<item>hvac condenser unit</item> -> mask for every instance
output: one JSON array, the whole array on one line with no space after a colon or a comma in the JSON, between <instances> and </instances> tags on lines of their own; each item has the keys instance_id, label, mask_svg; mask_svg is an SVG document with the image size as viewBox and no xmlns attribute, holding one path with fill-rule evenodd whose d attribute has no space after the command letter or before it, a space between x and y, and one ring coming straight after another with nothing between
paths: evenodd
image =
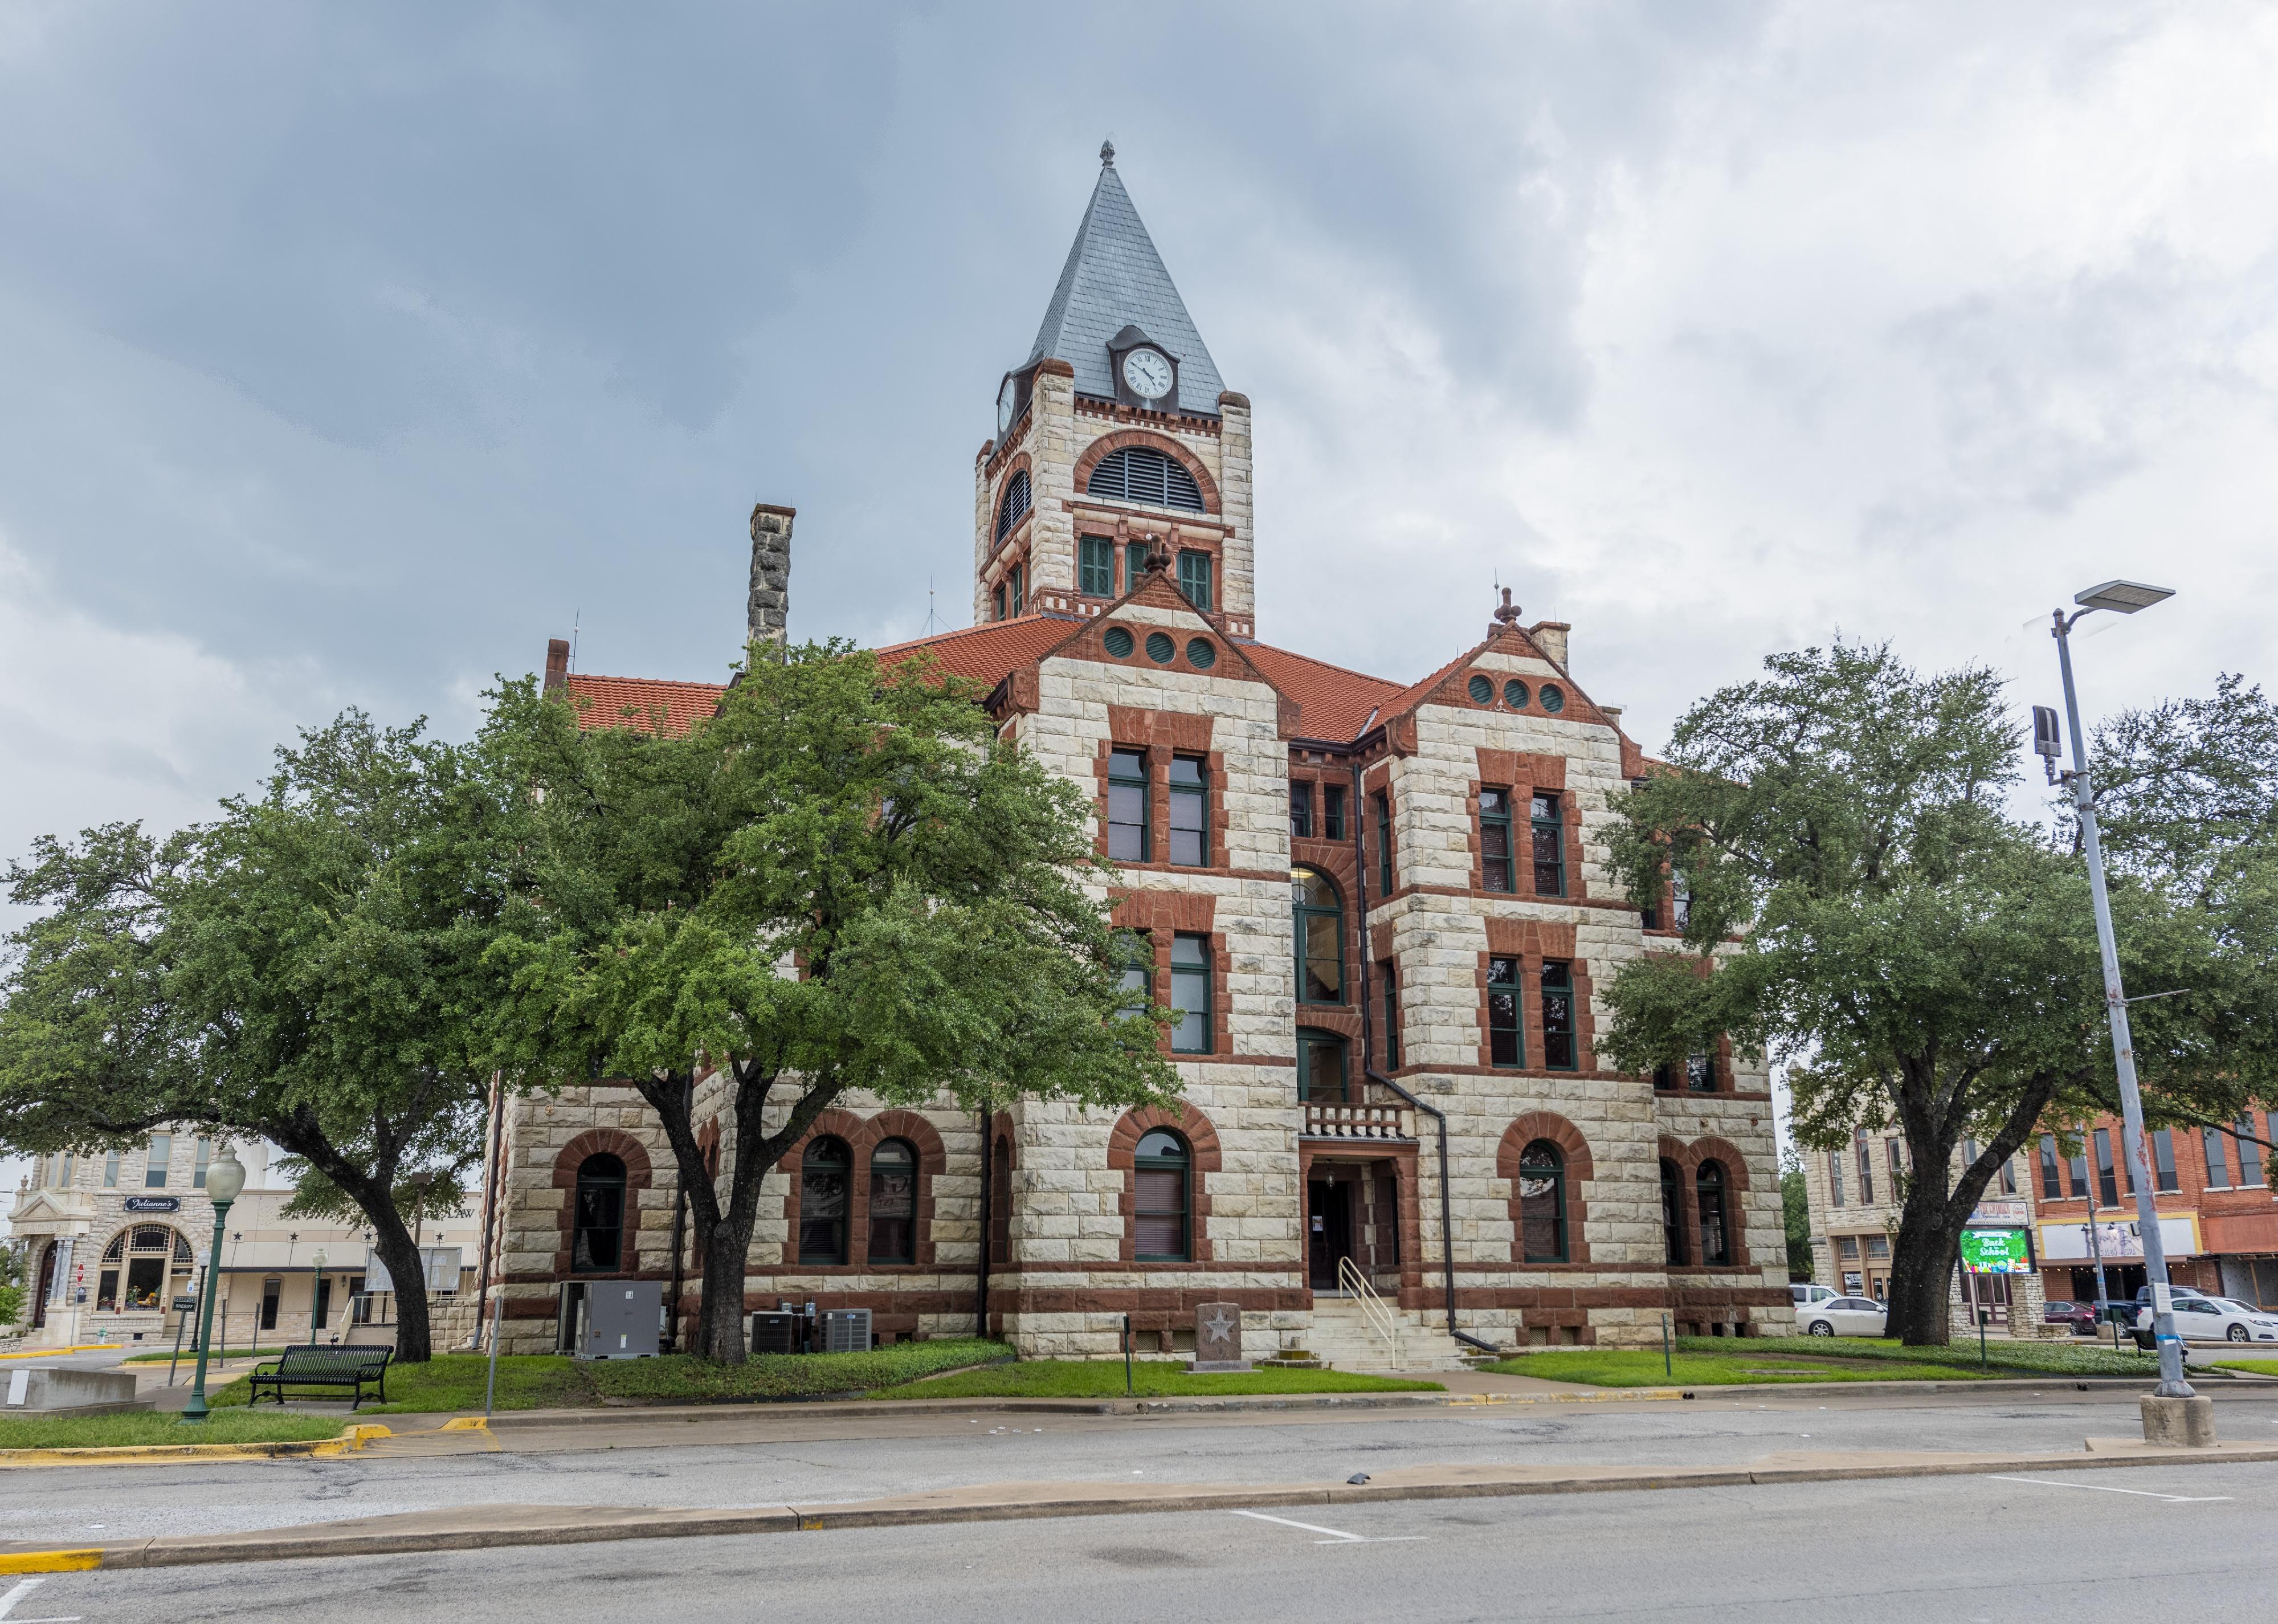
<instances>
[{"instance_id":1,"label":"hvac condenser unit","mask_svg":"<svg viewBox=\"0 0 2278 1624\"><path fill-rule=\"evenodd\" d=\"M750 1345L753 1354L792 1354L801 1352L800 1315L789 1312L756 1312L749 1314Z\"/></svg>"},{"instance_id":2,"label":"hvac condenser unit","mask_svg":"<svg viewBox=\"0 0 2278 1624\"><path fill-rule=\"evenodd\" d=\"M826 1352L868 1352L872 1346L872 1311L867 1308L825 1310L821 1315L821 1351Z\"/></svg>"}]
</instances>

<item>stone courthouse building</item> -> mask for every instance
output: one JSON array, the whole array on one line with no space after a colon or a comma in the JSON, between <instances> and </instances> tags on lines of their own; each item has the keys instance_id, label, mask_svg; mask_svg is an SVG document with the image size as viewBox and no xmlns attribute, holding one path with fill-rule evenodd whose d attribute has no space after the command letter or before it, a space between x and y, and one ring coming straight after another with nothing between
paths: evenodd
<instances>
[{"instance_id":1,"label":"stone courthouse building","mask_svg":"<svg viewBox=\"0 0 2278 1624\"><path fill-rule=\"evenodd\" d=\"M747 1306L868 1306L881 1339L971 1333L979 1316L1028 1354L1110 1354L1129 1314L1145 1350L1189 1347L1196 1304L1238 1303L1248 1355L1298 1346L1366 1364L1357 1298L1375 1291L1405 1328L1399 1362L1444 1365L1464 1352L1447 1329L1482 1346L1658 1344L1664 1314L1680 1333L1754 1334L1792 1329L1770 1096L1761 1063L1721 1049L1648 1076L1618 1072L1596 1053L1602 983L1625 959L1678 943L1668 913L1632 907L1603 866L1609 800L1648 768L1619 717L1579 682L1562 622L1523 623L1507 592L1470 647L1450 647L1418 681L1379 678L1260 640L1249 399L1227 387L1104 149L1102 172L1032 348L998 383L995 432L975 460L973 627L882 650L889 661L923 652L983 686L1000 730L1095 798L1098 848L1120 866L1113 918L1144 944L1140 977L1180 1015L1165 1045L1183 1082L1178 1106L1123 1114L1031 1101L982 1122L951 1105L903 1111L847 1097L768 1176L749 1262ZM678 1281L693 1314L695 1267L674 1255L677 1193L661 1133L631 1091L599 1085L509 1103L499 1142L493 1254L510 1349L551 1345L564 1284L613 1277ZM558 641L546 678L600 727L661 710L673 726L709 713L717 686L570 673ZM793 510L753 512L753 634L782 635Z\"/></svg>"}]
</instances>

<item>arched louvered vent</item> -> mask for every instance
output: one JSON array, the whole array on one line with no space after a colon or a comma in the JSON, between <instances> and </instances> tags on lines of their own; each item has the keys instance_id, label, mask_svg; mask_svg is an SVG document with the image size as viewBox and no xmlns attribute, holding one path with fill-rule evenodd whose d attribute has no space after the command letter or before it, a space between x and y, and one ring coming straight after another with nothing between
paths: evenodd
<instances>
[{"instance_id":1,"label":"arched louvered vent","mask_svg":"<svg viewBox=\"0 0 2278 1624\"><path fill-rule=\"evenodd\" d=\"M1103 459L1089 476L1086 487L1087 494L1202 512L1204 506L1197 481L1181 463L1161 450L1143 445L1120 448Z\"/></svg>"},{"instance_id":2,"label":"arched louvered vent","mask_svg":"<svg viewBox=\"0 0 2278 1624\"><path fill-rule=\"evenodd\" d=\"M1028 472L1024 469L1015 473L1005 486L996 523L995 540L1001 543L1010 531L1028 512L1031 504L1031 488Z\"/></svg>"}]
</instances>

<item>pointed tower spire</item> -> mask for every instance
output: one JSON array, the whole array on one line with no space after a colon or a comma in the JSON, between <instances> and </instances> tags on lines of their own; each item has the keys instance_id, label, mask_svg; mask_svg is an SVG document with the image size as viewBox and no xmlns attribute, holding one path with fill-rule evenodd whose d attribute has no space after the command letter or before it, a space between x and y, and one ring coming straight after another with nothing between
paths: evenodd
<instances>
[{"instance_id":1,"label":"pointed tower spire","mask_svg":"<svg viewBox=\"0 0 2278 1624\"><path fill-rule=\"evenodd\" d=\"M1051 356L1071 364L1078 394L1112 399L1116 393L1109 362L1109 343L1126 326L1135 326L1179 363L1178 410L1196 416L1218 417L1223 380L1115 169L1112 142L1103 142L1098 179L1026 365Z\"/></svg>"}]
</instances>

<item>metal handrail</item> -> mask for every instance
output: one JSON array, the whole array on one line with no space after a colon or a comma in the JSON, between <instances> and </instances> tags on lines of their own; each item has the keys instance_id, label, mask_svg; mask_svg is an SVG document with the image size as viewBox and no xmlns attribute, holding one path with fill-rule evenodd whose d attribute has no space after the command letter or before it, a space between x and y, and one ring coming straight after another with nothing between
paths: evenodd
<instances>
[{"instance_id":1,"label":"metal handrail","mask_svg":"<svg viewBox=\"0 0 2278 1624\"><path fill-rule=\"evenodd\" d=\"M1340 1257L1337 1275L1340 1291L1359 1303L1365 1325L1385 1343L1389 1360L1395 1368L1400 1367L1399 1321L1349 1256Z\"/></svg>"}]
</instances>

